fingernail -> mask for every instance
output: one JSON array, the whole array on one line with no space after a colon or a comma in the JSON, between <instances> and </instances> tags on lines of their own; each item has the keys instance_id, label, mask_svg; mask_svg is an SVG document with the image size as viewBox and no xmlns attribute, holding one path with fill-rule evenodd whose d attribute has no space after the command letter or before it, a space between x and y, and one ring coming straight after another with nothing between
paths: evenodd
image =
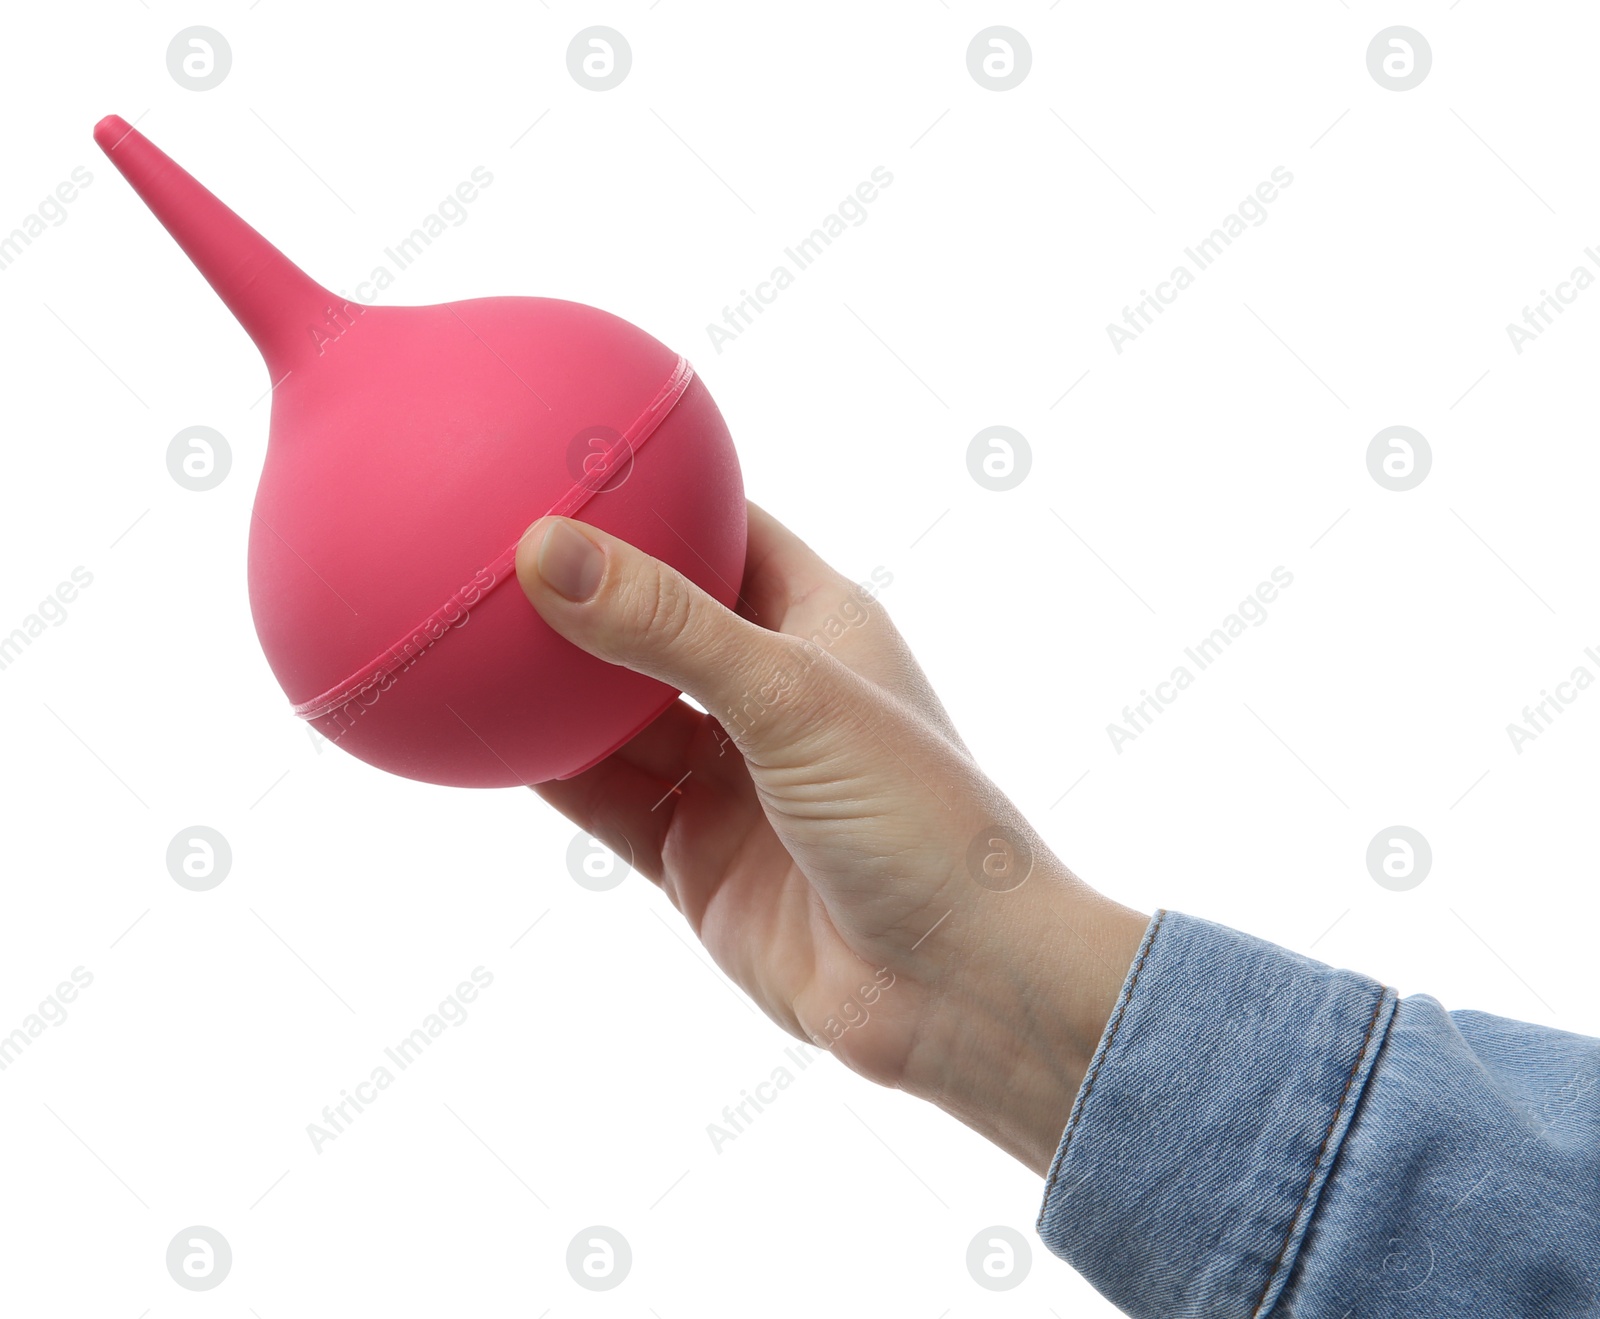
<instances>
[{"instance_id":1,"label":"fingernail","mask_svg":"<svg viewBox=\"0 0 1600 1319\"><path fill-rule=\"evenodd\" d=\"M589 600L599 588L604 568L604 556L601 548L565 521L556 521L545 535L538 554L537 566L540 577L554 590L569 601L582 602Z\"/></svg>"}]
</instances>

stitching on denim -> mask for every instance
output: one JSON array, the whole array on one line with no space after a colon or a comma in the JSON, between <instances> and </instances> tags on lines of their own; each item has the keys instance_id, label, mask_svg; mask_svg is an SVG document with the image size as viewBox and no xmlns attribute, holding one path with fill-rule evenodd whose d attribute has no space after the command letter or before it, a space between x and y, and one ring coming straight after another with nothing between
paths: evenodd
<instances>
[{"instance_id":1,"label":"stitching on denim","mask_svg":"<svg viewBox=\"0 0 1600 1319\"><path fill-rule=\"evenodd\" d=\"M1165 908L1157 913L1121 1001L1100 1055L1084 1084L1080 1102L1065 1134L1045 1191L1045 1203L1050 1199L1087 1105L1099 1072L1109 1054L1147 958L1166 914Z\"/></svg>"},{"instance_id":2,"label":"stitching on denim","mask_svg":"<svg viewBox=\"0 0 1600 1319\"><path fill-rule=\"evenodd\" d=\"M1301 1216L1307 1205L1320 1168L1361 1066L1366 1057L1379 1019L1387 998L1387 990L1381 988L1359 1051L1347 1076L1346 1082L1312 1166L1306 1187L1292 1217L1281 1248L1271 1268L1263 1293L1252 1313L1251 1319L1257 1319L1288 1252Z\"/></svg>"}]
</instances>

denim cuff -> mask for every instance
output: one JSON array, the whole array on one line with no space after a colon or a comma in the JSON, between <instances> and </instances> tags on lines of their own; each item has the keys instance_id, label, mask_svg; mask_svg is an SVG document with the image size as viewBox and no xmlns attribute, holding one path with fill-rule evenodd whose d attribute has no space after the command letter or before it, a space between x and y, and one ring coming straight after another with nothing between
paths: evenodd
<instances>
[{"instance_id":1,"label":"denim cuff","mask_svg":"<svg viewBox=\"0 0 1600 1319\"><path fill-rule=\"evenodd\" d=\"M1069 1115L1048 1179L1037 1225L1042 1241L1127 1314L1155 1319L1266 1319L1287 1281L1395 1010L1396 994L1368 978L1331 967L1220 925L1172 911L1158 911L1151 921Z\"/></svg>"}]
</instances>

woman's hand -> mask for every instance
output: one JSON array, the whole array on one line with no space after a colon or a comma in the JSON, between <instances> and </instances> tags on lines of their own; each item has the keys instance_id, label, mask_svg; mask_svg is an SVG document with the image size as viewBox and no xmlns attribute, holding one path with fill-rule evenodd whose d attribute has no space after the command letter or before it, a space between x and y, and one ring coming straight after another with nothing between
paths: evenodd
<instances>
[{"instance_id":1,"label":"woman's hand","mask_svg":"<svg viewBox=\"0 0 1600 1319\"><path fill-rule=\"evenodd\" d=\"M528 529L517 554L518 577L534 607L559 634L602 659L652 676L691 695L710 715L680 701L607 760L570 780L536 785L541 796L663 888L723 970L786 1030L827 1049L865 1077L931 1099L1041 1173L1047 1169L1084 1072L1145 930L1146 918L1098 896L1061 864L974 762L905 643L873 596L829 567L777 520L750 504L748 559L737 613L724 608L678 572L585 523L547 517Z\"/></svg>"}]
</instances>

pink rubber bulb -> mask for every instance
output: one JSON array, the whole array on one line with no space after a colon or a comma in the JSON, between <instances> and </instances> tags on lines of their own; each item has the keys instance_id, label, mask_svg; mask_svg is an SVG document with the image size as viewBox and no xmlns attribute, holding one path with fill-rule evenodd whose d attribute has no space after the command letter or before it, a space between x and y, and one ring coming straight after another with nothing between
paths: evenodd
<instances>
[{"instance_id":1,"label":"pink rubber bulb","mask_svg":"<svg viewBox=\"0 0 1600 1319\"><path fill-rule=\"evenodd\" d=\"M498 787L570 777L604 758L648 725L679 695L666 684L589 656L547 627L514 581L514 550L525 529L546 513L580 517L675 567L724 605L734 605L746 550L745 502L737 455L717 405L685 359L633 325L594 307L552 299L496 296L431 306L366 306L346 301L316 283L123 119L112 115L95 126L95 139L248 332L265 360L273 389L268 444L252 516L248 577L253 620L268 663L296 712L360 760L408 778L455 786Z\"/></svg>"}]
</instances>

